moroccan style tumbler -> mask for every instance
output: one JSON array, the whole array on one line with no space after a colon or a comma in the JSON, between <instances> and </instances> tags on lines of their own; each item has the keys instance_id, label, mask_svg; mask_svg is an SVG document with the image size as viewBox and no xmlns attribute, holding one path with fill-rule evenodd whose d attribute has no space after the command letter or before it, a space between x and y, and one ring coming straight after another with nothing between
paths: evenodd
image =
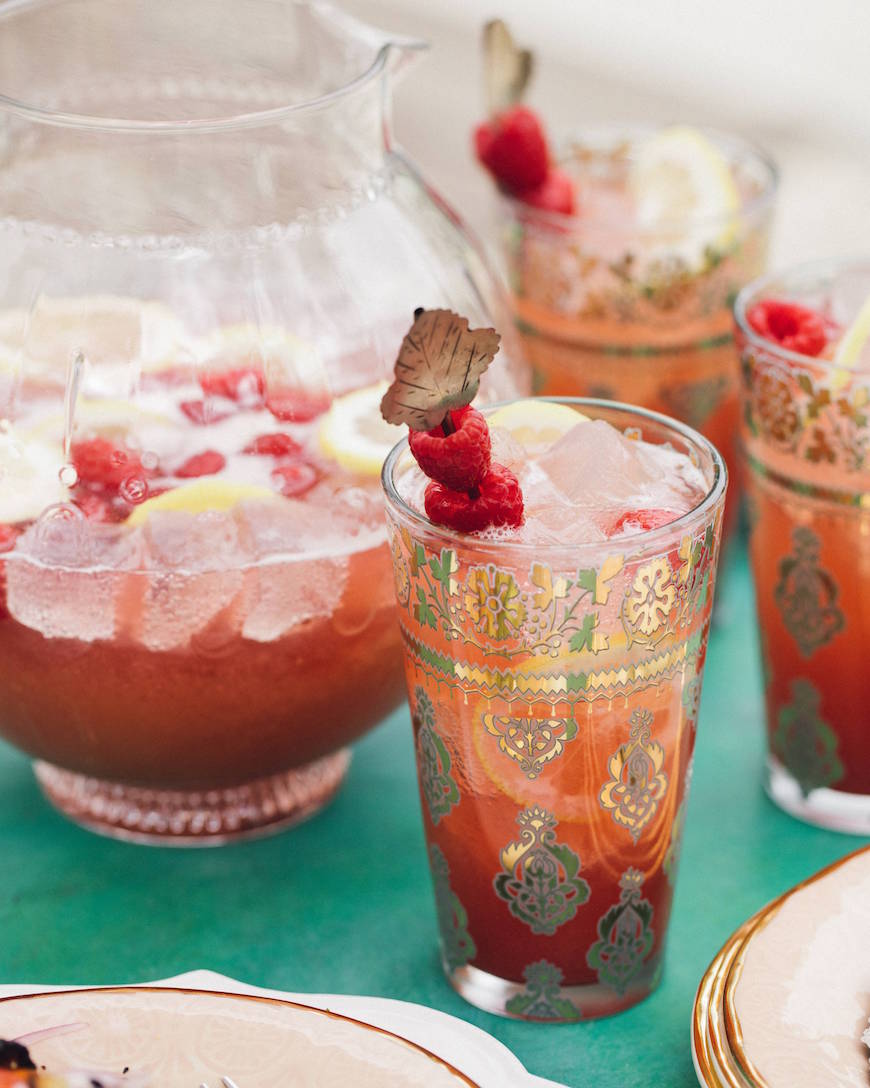
<instances>
[{"instance_id":1,"label":"moroccan style tumbler","mask_svg":"<svg viewBox=\"0 0 870 1088\"><path fill-rule=\"evenodd\" d=\"M749 480L752 562L759 620L769 747L765 787L775 802L794 815L827 828L870 834L870 671L867 666L870 614L870 358L862 347L861 314L866 312L864 342L870 332L870 261L815 264L756 281L739 294L735 309L741 355L744 408L743 436Z\"/></svg>"},{"instance_id":2,"label":"moroccan style tumbler","mask_svg":"<svg viewBox=\"0 0 870 1088\"><path fill-rule=\"evenodd\" d=\"M615 1013L647 997L659 980L678 860L716 570L726 483L724 462L708 441L682 424L642 410L605 402L576 400L568 404L625 432L687 454L703 475L706 493L694 508L671 524L632 536L545 546L461 534L435 525L403 499L403 476L416 470L404 441L389 456L383 475L427 845L435 893L443 967L452 985L467 1001L496 1014L533 1021L572 1021Z\"/></svg>"}]
</instances>

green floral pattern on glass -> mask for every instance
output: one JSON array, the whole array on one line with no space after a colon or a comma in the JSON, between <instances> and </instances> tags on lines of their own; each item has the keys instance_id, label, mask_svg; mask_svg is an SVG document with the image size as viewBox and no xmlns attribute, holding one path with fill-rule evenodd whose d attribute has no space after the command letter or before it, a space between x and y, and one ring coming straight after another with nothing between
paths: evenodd
<instances>
[{"instance_id":1,"label":"green floral pattern on glass","mask_svg":"<svg viewBox=\"0 0 870 1088\"><path fill-rule=\"evenodd\" d=\"M447 970L452 971L472 961L477 953L476 945L468 930L468 915L450 884L448 863L443 852L437 844L432 844L429 850L430 866L433 880L442 954Z\"/></svg>"},{"instance_id":2,"label":"green floral pattern on glass","mask_svg":"<svg viewBox=\"0 0 870 1088\"><path fill-rule=\"evenodd\" d=\"M793 681L791 686L792 702L780 709L771 742L773 753L797 782L805 796L815 789L833 785L844 775L844 769L837 752L837 737L830 725L820 716L821 696L817 688L807 679L799 678Z\"/></svg>"},{"instance_id":3,"label":"green floral pattern on glass","mask_svg":"<svg viewBox=\"0 0 870 1088\"><path fill-rule=\"evenodd\" d=\"M582 1012L574 1002L561 994L561 985L563 978L563 973L559 968L545 960L540 960L527 966L522 974L527 985L524 990L514 995L506 1002L505 1009L510 1014L530 1020L545 1021L576 1021L582 1019Z\"/></svg>"},{"instance_id":4,"label":"green floral pattern on glass","mask_svg":"<svg viewBox=\"0 0 870 1088\"><path fill-rule=\"evenodd\" d=\"M837 605L838 589L832 576L819 566L820 540L808 527L798 526L793 531L793 553L779 563L779 580L774 591L774 598L779 608L786 628L794 639L802 655L808 659L817 650L829 643L845 627L844 615Z\"/></svg>"},{"instance_id":5,"label":"green floral pattern on glass","mask_svg":"<svg viewBox=\"0 0 870 1088\"><path fill-rule=\"evenodd\" d=\"M587 956L588 965L596 971L600 982L621 995L642 967L653 946L654 934L652 927L653 907L640 893L644 878L639 870L629 868L620 879L620 900L603 915L598 923L599 940L591 947Z\"/></svg>"},{"instance_id":6,"label":"green floral pattern on glass","mask_svg":"<svg viewBox=\"0 0 870 1088\"><path fill-rule=\"evenodd\" d=\"M460 800L460 791L451 773L452 761L447 746L435 728L434 709L431 701L422 687L418 686L415 692L415 702L414 723L416 735L417 760L422 793L432 822L436 826Z\"/></svg>"},{"instance_id":7,"label":"green floral pattern on glass","mask_svg":"<svg viewBox=\"0 0 870 1088\"><path fill-rule=\"evenodd\" d=\"M573 918L579 906L586 902L590 893L589 884L578 875L581 868L581 859L569 847L556 841L555 829L558 822L554 816L537 804L520 813L516 820L521 829L521 836L502 850L500 856L503 871L494 878L495 893L507 903L512 914L529 927L534 934L553 935L559 927Z\"/></svg>"}]
</instances>

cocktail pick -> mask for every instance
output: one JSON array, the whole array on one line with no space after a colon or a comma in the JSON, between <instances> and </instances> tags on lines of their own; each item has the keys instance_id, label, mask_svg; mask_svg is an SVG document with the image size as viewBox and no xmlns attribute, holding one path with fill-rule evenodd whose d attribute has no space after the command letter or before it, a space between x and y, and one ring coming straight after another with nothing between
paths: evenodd
<instances>
[{"instance_id":1,"label":"cocktail pick","mask_svg":"<svg viewBox=\"0 0 870 1088\"><path fill-rule=\"evenodd\" d=\"M517 46L505 22L499 18L486 23L483 29L484 74L486 105L490 116L494 117L520 102L533 73L534 64L532 51Z\"/></svg>"},{"instance_id":2,"label":"cocktail pick","mask_svg":"<svg viewBox=\"0 0 870 1088\"><path fill-rule=\"evenodd\" d=\"M412 430L427 431L442 424L450 434L449 411L469 404L477 393L480 379L498 352L500 336L493 328L470 329L467 319L449 310L417 308L413 325L403 339L395 365L395 378L381 401L381 412L385 420L394 424L407 424Z\"/></svg>"}]
</instances>

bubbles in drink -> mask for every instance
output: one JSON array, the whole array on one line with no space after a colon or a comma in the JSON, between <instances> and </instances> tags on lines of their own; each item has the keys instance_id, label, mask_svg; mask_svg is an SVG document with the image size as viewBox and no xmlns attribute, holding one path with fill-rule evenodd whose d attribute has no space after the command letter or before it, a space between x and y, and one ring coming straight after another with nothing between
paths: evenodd
<instances>
[{"instance_id":1,"label":"bubbles in drink","mask_svg":"<svg viewBox=\"0 0 870 1088\"><path fill-rule=\"evenodd\" d=\"M124 500L132 505L138 505L147 499L149 492L148 484L146 480L137 476L130 476L121 482L119 489L119 494Z\"/></svg>"},{"instance_id":2,"label":"bubbles in drink","mask_svg":"<svg viewBox=\"0 0 870 1088\"><path fill-rule=\"evenodd\" d=\"M63 486L69 488L73 488L78 482L78 472L72 463L66 463L60 469L58 475L60 481Z\"/></svg>"},{"instance_id":3,"label":"bubbles in drink","mask_svg":"<svg viewBox=\"0 0 870 1088\"><path fill-rule=\"evenodd\" d=\"M13 619L49 638L65 638L88 642L112 638L116 631L117 613L127 573L137 563L136 540L111 527L103 534L92 533L82 511L69 504L52 506L18 539L15 555L6 563L7 607Z\"/></svg>"}]
</instances>

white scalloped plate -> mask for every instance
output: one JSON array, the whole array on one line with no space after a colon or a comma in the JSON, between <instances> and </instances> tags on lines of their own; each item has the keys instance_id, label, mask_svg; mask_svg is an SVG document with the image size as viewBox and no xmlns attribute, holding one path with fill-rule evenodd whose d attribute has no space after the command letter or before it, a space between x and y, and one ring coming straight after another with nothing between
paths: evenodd
<instances>
[{"instance_id":1,"label":"white scalloped plate","mask_svg":"<svg viewBox=\"0 0 870 1088\"><path fill-rule=\"evenodd\" d=\"M290 994L259 989L205 970L142 986L93 989L26 986L0 987L0 1036L12 1037L57 1024L77 1022L87 1025L81 1030L42 1040L33 1047L37 1063L60 1068L84 1067L148 1072L162 1088L195 1088L203 1080L211 1082L227 1073L243 1088L286 1088L288 1071L293 1071L293 1085L344 1088L501 1088L506 1084L532 1088L560 1088L552 1082L530 1076L507 1048L479 1029L440 1012L404 1002L354 996Z\"/></svg>"}]
</instances>

